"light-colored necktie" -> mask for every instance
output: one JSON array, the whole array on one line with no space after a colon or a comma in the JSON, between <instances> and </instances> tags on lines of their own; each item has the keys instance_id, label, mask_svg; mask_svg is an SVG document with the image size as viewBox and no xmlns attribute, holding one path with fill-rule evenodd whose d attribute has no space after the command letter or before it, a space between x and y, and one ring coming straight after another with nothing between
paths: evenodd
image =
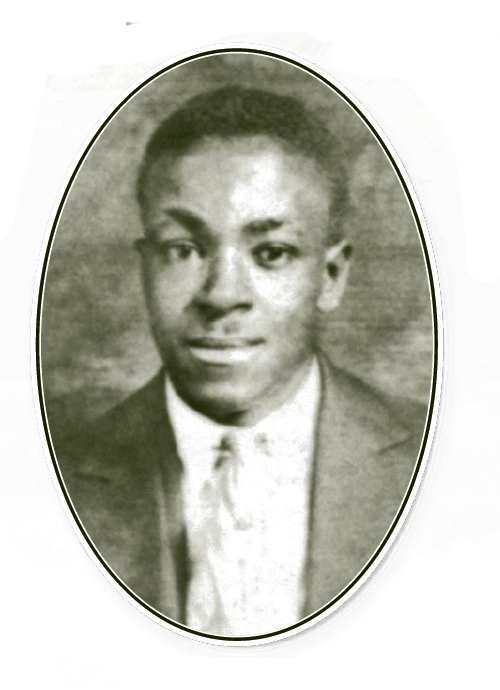
<instances>
[{"instance_id":1,"label":"light-colored necktie","mask_svg":"<svg viewBox=\"0 0 500 690\"><path fill-rule=\"evenodd\" d=\"M201 488L194 513L190 513L189 545L193 568L188 595L187 622L192 629L221 636L238 637L258 634L289 625L299 620L302 603L302 557L297 558L294 551L302 549L306 536L302 530L307 524L302 512L307 509L307 496L303 482L295 480L295 469L287 478L286 471L290 464L282 463L277 470L272 445L267 435L240 429L223 434L213 450L211 472ZM294 460L291 452L285 459Z\"/></svg>"},{"instance_id":2,"label":"light-colored necktie","mask_svg":"<svg viewBox=\"0 0 500 690\"><path fill-rule=\"evenodd\" d=\"M231 635L234 626L240 624L245 615L247 600L246 573L245 532L252 528L251 507L245 499L245 492L241 490L240 476L243 468L243 462L236 433L231 431L223 435L220 443L215 449L215 459L211 476L204 484L202 490L202 509L197 531L190 546L194 569L190 598L188 605L190 627L214 634ZM237 552L237 559L232 558Z\"/></svg>"},{"instance_id":3,"label":"light-colored necktie","mask_svg":"<svg viewBox=\"0 0 500 690\"><path fill-rule=\"evenodd\" d=\"M241 490L241 475L243 468L243 460L241 454L241 449L236 432L228 432L222 438L220 444L217 448L218 454L214 466L215 482L219 490L212 493L215 501L221 500L232 518L235 530L244 530L251 528L251 521L250 514L251 506L247 505Z\"/></svg>"}]
</instances>

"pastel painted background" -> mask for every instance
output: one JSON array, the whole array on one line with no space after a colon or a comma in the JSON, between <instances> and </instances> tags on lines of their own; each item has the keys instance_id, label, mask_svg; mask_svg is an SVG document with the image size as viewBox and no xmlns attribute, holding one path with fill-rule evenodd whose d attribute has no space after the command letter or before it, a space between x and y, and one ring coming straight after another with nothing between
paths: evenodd
<instances>
[{"instance_id":1,"label":"pastel painted background","mask_svg":"<svg viewBox=\"0 0 500 690\"><path fill-rule=\"evenodd\" d=\"M36 572L50 576L51 587L65 590L69 597L77 588L93 597L95 589L80 572L79 559L71 543L57 523L55 508L43 475L30 408L28 376L26 366L28 309L39 244L58 188L70 162L93 123L122 90L163 58L124 66L103 65L87 74L51 75L46 79L31 144L27 150L26 171L19 190L17 211L0 247L1 331L1 412L0 517L7 525L14 549L23 553ZM459 405L448 467L426 527L412 554L414 558L437 558L462 542L475 542L490 559L500 554L499 485L499 372L497 359L500 348L498 330L500 295L499 281L480 282L468 274L459 171L453 143L442 124L426 105L425 100L405 79L349 74L348 79L372 100L419 166L438 212L459 287L462 342L462 376ZM91 390L96 380L108 383L110 398L123 390L117 378L117 352L96 361L91 338L86 343L88 368L79 364L64 361L65 350L56 338L46 346L55 350L47 355L48 380L55 411L63 396L78 394L79 389ZM430 349L417 323L426 316L417 299L415 310L401 331L388 316L383 328L392 329L392 338L376 341L381 371L391 366L389 358L399 351L402 357L399 381L404 381L405 338L425 359ZM336 68L329 43L296 32L294 49L335 73ZM290 36L244 34L222 40L251 40L290 47ZM380 196L392 184L386 179L379 189L367 182L366 194L373 200L372 208L387 208ZM368 144L356 152L365 167L378 166L377 154ZM76 295L68 289L66 310L71 314ZM64 307L63 289L55 289L54 303ZM88 285L86 309L92 310L93 286ZM81 371L72 391L70 384L71 369ZM62 334L72 326L61 319L58 330ZM424 385L407 393L421 399ZM99 305L95 323L101 324L103 306ZM134 372L133 384L146 373ZM391 197L389 206L401 203ZM90 380L83 380L84 371L89 372ZM74 280L86 283L79 273ZM483 577L496 578L493 571ZM126 362L129 354L120 353ZM395 278L387 272L387 281Z\"/></svg>"}]
</instances>

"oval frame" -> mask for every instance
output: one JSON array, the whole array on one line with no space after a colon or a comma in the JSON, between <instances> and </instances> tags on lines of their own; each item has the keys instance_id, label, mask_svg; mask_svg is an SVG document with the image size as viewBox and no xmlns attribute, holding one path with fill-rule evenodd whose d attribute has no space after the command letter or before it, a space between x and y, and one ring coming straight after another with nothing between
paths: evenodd
<instances>
[{"instance_id":1,"label":"oval frame","mask_svg":"<svg viewBox=\"0 0 500 690\"><path fill-rule=\"evenodd\" d=\"M109 581L137 609L164 627L188 638L225 646L250 646L283 639L306 629L322 620L352 598L367 581L386 556L406 520L422 480L429 457L437 422L443 377L443 315L437 268L431 240L422 209L407 172L387 136L373 117L355 97L333 77L307 60L287 51L257 44L229 43L191 50L168 60L152 70L125 91L118 101L106 112L90 133L67 174L53 209L42 248L36 277L32 321L33 354L32 359L33 384L38 421L49 466L61 501L73 527L86 551ZM222 53L243 53L260 55L286 62L308 73L331 89L348 104L369 130L383 151L396 175L408 202L419 237L428 279L433 328L433 365L427 416L421 444L411 480L401 504L386 535L365 566L338 595L313 614L282 630L249 637L221 637L192 630L186 626L168 618L139 597L116 575L97 550L76 513L62 476L52 442L45 404L42 378L41 355L41 318L47 269L58 224L74 180L92 147L110 121L135 95L158 77L188 62Z\"/></svg>"}]
</instances>

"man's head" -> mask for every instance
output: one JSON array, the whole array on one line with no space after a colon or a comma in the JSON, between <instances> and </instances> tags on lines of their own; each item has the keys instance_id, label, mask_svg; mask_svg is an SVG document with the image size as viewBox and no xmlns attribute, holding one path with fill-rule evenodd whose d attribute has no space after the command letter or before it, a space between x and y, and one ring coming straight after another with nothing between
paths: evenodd
<instances>
[{"instance_id":1,"label":"man's head","mask_svg":"<svg viewBox=\"0 0 500 690\"><path fill-rule=\"evenodd\" d=\"M146 298L155 340L177 390L191 406L220 421L250 425L285 400L303 378L312 358L317 310L335 309L342 295L347 275L348 246L342 239L338 211L344 200L344 178L341 161L335 159L335 144L327 129L295 99L255 90L231 87L195 97L158 127L149 142L138 180L138 197L147 239L140 242Z\"/></svg>"}]
</instances>

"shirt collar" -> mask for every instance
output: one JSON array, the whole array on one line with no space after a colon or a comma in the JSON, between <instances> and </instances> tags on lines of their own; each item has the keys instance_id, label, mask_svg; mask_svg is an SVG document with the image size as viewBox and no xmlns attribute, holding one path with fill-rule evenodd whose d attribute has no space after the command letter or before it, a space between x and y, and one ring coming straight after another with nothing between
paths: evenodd
<instances>
[{"instance_id":1,"label":"shirt collar","mask_svg":"<svg viewBox=\"0 0 500 690\"><path fill-rule=\"evenodd\" d=\"M287 454L291 451L311 451L320 395L320 380L319 365L315 357L309 371L303 382L292 398L252 427L237 428L237 433L249 442L266 439L270 453ZM216 449L219 445L224 434L235 429L217 423L192 409L178 395L170 379L167 374L165 381L167 408L172 427L176 438L178 453L186 469L211 470L208 458L215 457Z\"/></svg>"}]
</instances>

